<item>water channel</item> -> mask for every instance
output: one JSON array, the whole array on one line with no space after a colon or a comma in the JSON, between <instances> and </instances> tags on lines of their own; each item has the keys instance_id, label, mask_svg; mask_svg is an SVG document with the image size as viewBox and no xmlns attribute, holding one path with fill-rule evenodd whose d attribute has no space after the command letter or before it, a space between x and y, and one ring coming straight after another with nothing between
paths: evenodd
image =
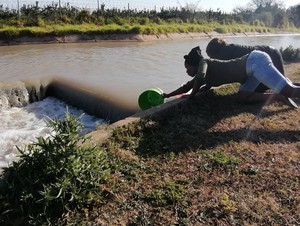
<instances>
[{"instance_id":1,"label":"water channel","mask_svg":"<svg viewBox=\"0 0 300 226\"><path fill-rule=\"evenodd\" d=\"M54 44L45 44L6 46L0 46L0 83L5 84L16 83L26 80L38 80L52 78L64 79L71 82L76 90L84 89L96 95L109 99L117 104L121 104L135 111L139 111L137 100L140 93L146 89L154 87L158 87L166 92L170 92L188 80L183 64L183 55L187 54L191 48L199 45L205 57L205 47L210 40L210 37L197 39L144 42L111 42ZM35 137L49 133L44 122L49 118L62 117L66 109L80 115L82 111L54 98L46 98L46 99L21 108L16 107L4 109L0 109L0 168L17 158L16 145L23 145L32 141ZM279 48L285 48L291 45L296 48L300 48L300 35L270 35L266 36L245 36L241 37L229 36L225 38L228 42L251 45L267 44ZM91 131L96 125L106 122L100 119L87 114L83 120L87 128Z\"/></svg>"}]
</instances>

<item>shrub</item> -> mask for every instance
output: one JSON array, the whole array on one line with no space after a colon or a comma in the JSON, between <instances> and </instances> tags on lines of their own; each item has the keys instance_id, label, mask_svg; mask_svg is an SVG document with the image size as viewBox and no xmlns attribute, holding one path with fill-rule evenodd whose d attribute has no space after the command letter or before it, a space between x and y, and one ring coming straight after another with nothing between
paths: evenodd
<instances>
[{"instance_id":1,"label":"shrub","mask_svg":"<svg viewBox=\"0 0 300 226\"><path fill-rule=\"evenodd\" d=\"M126 20L123 18L119 16L115 16L111 18L113 22L113 24L115 24L121 26L125 25L126 24Z\"/></svg>"},{"instance_id":2,"label":"shrub","mask_svg":"<svg viewBox=\"0 0 300 226\"><path fill-rule=\"evenodd\" d=\"M90 23L92 19L91 20L91 15L89 11L85 10L83 10L79 12L76 17L76 21L78 21L80 23Z\"/></svg>"},{"instance_id":3,"label":"shrub","mask_svg":"<svg viewBox=\"0 0 300 226\"><path fill-rule=\"evenodd\" d=\"M144 17L140 19L139 22L140 25L146 25L150 23L150 19L145 17Z\"/></svg>"},{"instance_id":4,"label":"shrub","mask_svg":"<svg viewBox=\"0 0 300 226\"><path fill-rule=\"evenodd\" d=\"M100 184L106 182L109 172L109 167L108 158L105 152L93 147L78 145L85 142L90 139L80 135L81 124L78 119L66 113L64 121L54 120L50 121L49 125L54 132L47 138L39 137L35 143L29 145L23 150L19 150L21 154L19 161L15 162L10 166L4 169L3 178L3 185L0 189L0 206L1 216L0 223L15 225L16 223L15 218L22 225L32 224L41 225L57 220L65 213L70 210L77 210L86 206L90 206L101 199Z\"/></svg>"},{"instance_id":5,"label":"shrub","mask_svg":"<svg viewBox=\"0 0 300 226\"><path fill-rule=\"evenodd\" d=\"M297 49L293 48L290 44L286 49L281 48L280 51L284 60L287 61L299 60L300 58L300 48L295 48Z\"/></svg>"},{"instance_id":6,"label":"shrub","mask_svg":"<svg viewBox=\"0 0 300 226\"><path fill-rule=\"evenodd\" d=\"M129 33L137 34L141 34L143 31L142 27L140 26L136 26L132 27L129 31Z\"/></svg>"},{"instance_id":7,"label":"shrub","mask_svg":"<svg viewBox=\"0 0 300 226\"><path fill-rule=\"evenodd\" d=\"M157 25L162 25L164 22L161 18L157 17L154 19L154 23L159 24Z\"/></svg>"},{"instance_id":8,"label":"shrub","mask_svg":"<svg viewBox=\"0 0 300 226\"><path fill-rule=\"evenodd\" d=\"M215 32L223 34L224 33L228 33L228 29L224 27L218 27L214 29Z\"/></svg>"},{"instance_id":9,"label":"shrub","mask_svg":"<svg viewBox=\"0 0 300 226\"><path fill-rule=\"evenodd\" d=\"M13 39L19 36L20 32L19 30L14 29L10 27L7 28L2 30L0 30L0 39L7 40Z\"/></svg>"}]
</instances>

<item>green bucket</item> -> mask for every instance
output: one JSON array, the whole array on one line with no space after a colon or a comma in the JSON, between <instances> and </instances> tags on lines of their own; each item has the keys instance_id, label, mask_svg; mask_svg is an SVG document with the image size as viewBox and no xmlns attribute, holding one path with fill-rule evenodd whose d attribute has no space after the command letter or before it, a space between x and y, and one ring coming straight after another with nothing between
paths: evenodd
<instances>
[{"instance_id":1,"label":"green bucket","mask_svg":"<svg viewBox=\"0 0 300 226\"><path fill-rule=\"evenodd\" d=\"M151 88L153 89L148 89L141 93L138 99L138 103L140 108L143 110L145 110L161 104L164 103L164 99L162 95L163 93L163 91L161 89L157 88Z\"/></svg>"}]
</instances>

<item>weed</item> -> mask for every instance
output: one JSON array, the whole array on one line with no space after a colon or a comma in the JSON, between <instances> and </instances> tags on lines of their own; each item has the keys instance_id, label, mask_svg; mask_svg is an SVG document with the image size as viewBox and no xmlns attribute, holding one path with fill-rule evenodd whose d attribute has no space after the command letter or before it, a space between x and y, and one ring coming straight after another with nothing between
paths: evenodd
<instances>
[{"instance_id":1,"label":"weed","mask_svg":"<svg viewBox=\"0 0 300 226\"><path fill-rule=\"evenodd\" d=\"M229 196L227 194L223 193L221 196L220 201L220 205L224 210L229 212L231 211L235 211L236 209L235 205L237 204L232 200L230 200Z\"/></svg>"},{"instance_id":2,"label":"weed","mask_svg":"<svg viewBox=\"0 0 300 226\"><path fill-rule=\"evenodd\" d=\"M205 152L199 156L200 161L199 164L199 168L208 171L217 170L221 169L222 170L228 170L230 171L236 169L238 165L238 161L237 157L229 155L223 152L219 151L213 151L211 152Z\"/></svg>"},{"instance_id":3,"label":"weed","mask_svg":"<svg viewBox=\"0 0 300 226\"><path fill-rule=\"evenodd\" d=\"M154 190L147 194L142 196L142 200L152 203L157 206L163 206L176 204L179 200L180 201L183 196L184 192L184 187L181 185L174 182L167 182L167 183L163 185L159 188Z\"/></svg>"}]
</instances>

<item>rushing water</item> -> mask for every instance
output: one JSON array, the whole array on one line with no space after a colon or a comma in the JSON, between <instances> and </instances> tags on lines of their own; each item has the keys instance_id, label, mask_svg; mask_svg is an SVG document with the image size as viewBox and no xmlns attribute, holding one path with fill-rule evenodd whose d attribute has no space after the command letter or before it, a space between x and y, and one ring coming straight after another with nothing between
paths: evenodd
<instances>
[{"instance_id":1,"label":"rushing water","mask_svg":"<svg viewBox=\"0 0 300 226\"><path fill-rule=\"evenodd\" d=\"M104 123L104 120L85 114L82 110L74 108L55 98L48 97L42 101L33 103L21 108L15 107L8 109L4 109L0 111L1 124L0 129L0 167L7 166L7 163L17 159L17 146L22 149L23 149L25 145L32 141L35 141L36 137L49 135L51 133L50 128L46 127L49 120L54 118L63 119L66 113L67 112L80 118L81 123L85 125L81 133L87 133L93 130L96 126Z\"/></svg>"},{"instance_id":2,"label":"rushing water","mask_svg":"<svg viewBox=\"0 0 300 226\"><path fill-rule=\"evenodd\" d=\"M147 88L158 87L166 92L170 92L188 80L183 65L183 55L187 54L191 48L199 45L205 57L205 47L211 38L202 38L200 39L163 41L151 42L108 42L64 44L49 44L6 46L0 47L0 83L8 83L25 80L33 80L54 77L67 79L77 84L78 88L82 86L96 92L100 90L107 93L108 98L118 98L125 104L134 106L138 112L137 99L140 93ZM53 98L47 98L46 100L34 103L22 108L0 109L0 168L16 158L16 145L21 145L32 141L35 137L49 134L45 122L48 117L62 117L67 108L65 103ZM285 48L290 45L300 48L300 35L284 35L281 36L225 37L228 42L251 45L267 44L280 48ZM87 130L95 128L96 124L104 122L100 119L87 115L83 120ZM69 106L69 110L80 115L82 112Z\"/></svg>"}]
</instances>

